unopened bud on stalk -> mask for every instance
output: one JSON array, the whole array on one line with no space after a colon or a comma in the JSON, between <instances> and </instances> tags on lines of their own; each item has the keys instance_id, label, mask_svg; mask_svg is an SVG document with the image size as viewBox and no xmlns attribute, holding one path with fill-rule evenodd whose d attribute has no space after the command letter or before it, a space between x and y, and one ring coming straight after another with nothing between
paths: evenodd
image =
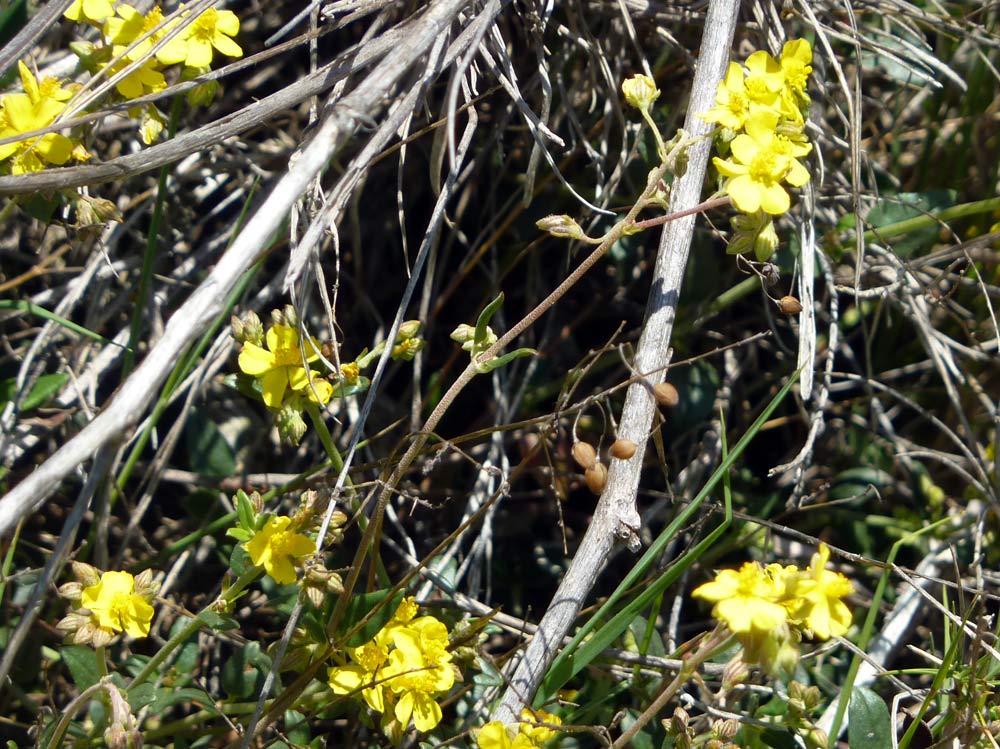
<instances>
[{"instance_id":1,"label":"unopened bud on stalk","mask_svg":"<svg viewBox=\"0 0 1000 749\"><path fill-rule=\"evenodd\" d=\"M586 485L595 495L600 495L604 488L606 483L608 472L606 466L600 463L597 463L586 470L584 476Z\"/></svg>"},{"instance_id":2,"label":"unopened bud on stalk","mask_svg":"<svg viewBox=\"0 0 1000 749\"><path fill-rule=\"evenodd\" d=\"M637 450L637 444L631 440L619 439L613 443L609 449L609 454L616 459L625 460L631 459L635 454Z\"/></svg>"},{"instance_id":3,"label":"unopened bud on stalk","mask_svg":"<svg viewBox=\"0 0 1000 749\"><path fill-rule=\"evenodd\" d=\"M653 389L655 398L659 405L670 408L677 406L679 402L679 394L675 386L668 382L663 382L656 385Z\"/></svg>"},{"instance_id":4,"label":"unopened bud on stalk","mask_svg":"<svg viewBox=\"0 0 1000 749\"><path fill-rule=\"evenodd\" d=\"M573 444L571 451L573 457L575 461L582 469L586 470L592 468L597 462L597 453L593 446L586 442L578 441Z\"/></svg>"},{"instance_id":5,"label":"unopened bud on stalk","mask_svg":"<svg viewBox=\"0 0 1000 749\"><path fill-rule=\"evenodd\" d=\"M803 307L800 301L795 296L787 295L778 300L778 306L781 312L788 315L797 314L802 311Z\"/></svg>"},{"instance_id":6,"label":"unopened bud on stalk","mask_svg":"<svg viewBox=\"0 0 1000 749\"><path fill-rule=\"evenodd\" d=\"M557 215L553 214L545 217L536 222L536 226L541 230L546 232L555 237L562 237L574 239L585 239L586 236L579 225L574 219L567 215Z\"/></svg>"},{"instance_id":7,"label":"unopened bud on stalk","mask_svg":"<svg viewBox=\"0 0 1000 749\"><path fill-rule=\"evenodd\" d=\"M640 73L627 79L622 84L622 91L625 99L628 104L642 111L648 110L659 96L661 92L657 89L654 79Z\"/></svg>"}]
</instances>

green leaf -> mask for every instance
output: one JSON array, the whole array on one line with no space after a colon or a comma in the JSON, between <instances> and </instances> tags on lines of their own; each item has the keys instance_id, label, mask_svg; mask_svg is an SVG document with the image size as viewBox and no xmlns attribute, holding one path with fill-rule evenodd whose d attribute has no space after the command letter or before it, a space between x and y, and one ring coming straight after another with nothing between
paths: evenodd
<instances>
[{"instance_id":1,"label":"green leaf","mask_svg":"<svg viewBox=\"0 0 1000 749\"><path fill-rule=\"evenodd\" d=\"M184 431L189 461L193 470L200 474L214 476L230 476L236 472L236 459L234 450L214 422L202 411L193 409Z\"/></svg>"},{"instance_id":2,"label":"green leaf","mask_svg":"<svg viewBox=\"0 0 1000 749\"><path fill-rule=\"evenodd\" d=\"M21 412L31 410L43 404L63 387L69 379L69 375L64 373L51 373L39 377L30 391L21 402ZM16 398L16 378L11 378L0 382L0 406Z\"/></svg>"},{"instance_id":3,"label":"green leaf","mask_svg":"<svg viewBox=\"0 0 1000 749\"><path fill-rule=\"evenodd\" d=\"M255 513L251 501L244 491L239 489L236 496L237 502L237 511L241 528L248 532L254 530L255 520Z\"/></svg>"},{"instance_id":4,"label":"green leaf","mask_svg":"<svg viewBox=\"0 0 1000 749\"><path fill-rule=\"evenodd\" d=\"M156 688L154 684L150 682L144 682L128 692L127 697L128 703L133 712L137 712L146 706L154 702L156 698Z\"/></svg>"},{"instance_id":5,"label":"green leaf","mask_svg":"<svg viewBox=\"0 0 1000 749\"><path fill-rule=\"evenodd\" d=\"M869 212L866 217L866 222L874 232L876 240L890 245L897 255L907 259L919 250L928 251L938 240L940 228L936 222L924 227L913 229L902 223L954 205L956 194L954 190L930 190L922 193L901 193L883 198Z\"/></svg>"},{"instance_id":6,"label":"green leaf","mask_svg":"<svg viewBox=\"0 0 1000 749\"><path fill-rule=\"evenodd\" d=\"M216 631L225 631L239 628L238 622L231 616L211 611L204 611L199 616L206 626Z\"/></svg>"},{"instance_id":7,"label":"green leaf","mask_svg":"<svg viewBox=\"0 0 1000 749\"><path fill-rule=\"evenodd\" d=\"M308 744L311 739L311 734L309 726L309 722L303 714L295 710L286 710L284 716L285 734L294 745L300 746Z\"/></svg>"},{"instance_id":8,"label":"green leaf","mask_svg":"<svg viewBox=\"0 0 1000 749\"><path fill-rule=\"evenodd\" d=\"M848 732L848 742L850 747L863 747L863 749L892 749L891 722L888 707L879 695L866 687L855 687L852 692L848 710L849 721Z\"/></svg>"},{"instance_id":9,"label":"green leaf","mask_svg":"<svg viewBox=\"0 0 1000 749\"><path fill-rule=\"evenodd\" d=\"M151 706L150 710L154 715L163 713L172 706L180 703L193 702L205 709L217 715L221 715L210 695L203 690L195 687L185 687L181 688L165 687L156 690L156 697Z\"/></svg>"},{"instance_id":10,"label":"green leaf","mask_svg":"<svg viewBox=\"0 0 1000 749\"><path fill-rule=\"evenodd\" d=\"M252 696L263 683L265 675L260 667L260 644L254 641L249 641L246 646L237 650L223 665L221 672L221 684L231 698L238 699L246 699Z\"/></svg>"},{"instance_id":11,"label":"green leaf","mask_svg":"<svg viewBox=\"0 0 1000 749\"><path fill-rule=\"evenodd\" d=\"M379 607L376 613L356 632L349 637L345 644L350 647L358 647L370 641L393 617L397 608L405 595L403 591L398 591L390 598L388 588L361 595L353 595L347 607L342 632L349 632L371 611Z\"/></svg>"},{"instance_id":12,"label":"green leaf","mask_svg":"<svg viewBox=\"0 0 1000 749\"><path fill-rule=\"evenodd\" d=\"M487 327L491 319L495 313L503 303L504 299L504 295L502 291L481 313L477 321L474 339L474 351L480 351L482 343L486 340L487 334Z\"/></svg>"},{"instance_id":13,"label":"green leaf","mask_svg":"<svg viewBox=\"0 0 1000 749\"><path fill-rule=\"evenodd\" d=\"M61 648L60 653L70 673L72 680L79 690L83 690L97 683L102 675L97 663L95 651L89 647L74 645L66 645Z\"/></svg>"},{"instance_id":14,"label":"green leaf","mask_svg":"<svg viewBox=\"0 0 1000 749\"><path fill-rule=\"evenodd\" d=\"M249 555L243 545L239 544L234 547L230 556L230 560L229 565L232 570L237 576L241 576L254 566Z\"/></svg>"},{"instance_id":15,"label":"green leaf","mask_svg":"<svg viewBox=\"0 0 1000 749\"><path fill-rule=\"evenodd\" d=\"M479 364L478 369L484 373L494 370L518 358L530 357L537 354L536 350L528 348L521 348L494 358L488 361Z\"/></svg>"}]
</instances>

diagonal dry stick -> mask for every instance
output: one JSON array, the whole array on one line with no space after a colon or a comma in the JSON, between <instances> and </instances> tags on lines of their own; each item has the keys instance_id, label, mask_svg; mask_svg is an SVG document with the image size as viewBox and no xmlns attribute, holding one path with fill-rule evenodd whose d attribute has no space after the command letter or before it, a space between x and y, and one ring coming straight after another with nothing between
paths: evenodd
<instances>
[{"instance_id":1,"label":"diagonal dry stick","mask_svg":"<svg viewBox=\"0 0 1000 749\"><path fill-rule=\"evenodd\" d=\"M635 442L639 447L631 460L612 460L606 485L586 534L536 632L517 665L501 703L492 717L506 723L516 721L524 704L530 702L603 567L617 540L634 550L638 548L640 520L635 504L644 450L656 406L649 387L662 381L670 356L669 344L695 222L695 214L665 224L661 238L647 309L647 319L636 352L634 368L646 380L629 386L617 437ZM684 127L694 137L708 133L711 127L697 116L711 108L717 88L728 63L740 0L711 0ZM707 138L694 144L688 151L688 171L672 186L669 214L687 209L699 203L712 142Z\"/></svg>"}]
</instances>

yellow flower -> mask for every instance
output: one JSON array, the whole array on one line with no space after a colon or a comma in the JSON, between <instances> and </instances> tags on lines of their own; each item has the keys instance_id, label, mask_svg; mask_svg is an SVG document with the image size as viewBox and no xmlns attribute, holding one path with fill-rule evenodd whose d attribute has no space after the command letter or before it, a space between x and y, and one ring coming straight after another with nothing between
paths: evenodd
<instances>
[{"instance_id":1,"label":"yellow flower","mask_svg":"<svg viewBox=\"0 0 1000 749\"><path fill-rule=\"evenodd\" d=\"M156 66L156 61L151 59L133 70L130 74L116 84L117 91L126 99L135 99L150 93L154 93L166 89L166 79ZM110 73L115 75L130 64L128 58L122 58L118 63L111 67Z\"/></svg>"},{"instance_id":2,"label":"yellow flower","mask_svg":"<svg viewBox=\"0 0 1000 749\"><path fill-rule=\"evenodd\" d=\"M245 547L254 565L264 567L268 575L279 584L295 583L296 578L295 561L315 551L315 544L305 535L287 530L291 522L291 518L286 516L277 516L269 519L262 530L256 532L252 539L246 542Z\"/></svg>"},{"instance_id":3,"label":"yellow flower","mask_svg":"<svg viewBox=\"0 0 1000 749\"><path fill-rule=\"evenodd\" d=\"M795 595L801 599L801 603L795 613L795 619L802 621L817 638L825 640L833 636L842 636L847 632L852 620L851 612L841 599L854 592L851 581L841 574L825 569L829 559L829 548L821 543L817 553L813 557L810 569L797 580L794 590Z\"/></svg>"},{"instance_id":4,"label":"yellow flower","mask_svg":"<svg viewBox=\"0 0 1000 749\"><path fill-rule=\"evenodd\" d=\"M398 723L398 730L403 731L412 723L417 730L427 732L437 726L443 715L437 700L454 685L455 675L451 654L448 650L449 640L447 627L433 616L415 617L418 608L412 598L405 598L392 618L370 642L359 648L348 648L351 664L331 667L328 672L328 681L335 694L349 694L359 691L370 708L384 714L383 727L387 724L390 713Z\"/></svg>"},{"instance_id":5,"label":"yellow flower","mask_svg":"<svg viewBox=\"0 0 1000 749\"><path fill-rule=\"evenodd\" d=\"M746 59L745 63L748 73L745 84L750 99L759 103L771 105L775 102L785 83L783 69L767 51L758 51L753 53Z\"/></svg>"},{"instance_id":6,"label":"yellow flower","mask_svg":"<svg viewBox=\"0 0 1000 749\"><path fill-rule=\"evenodd\" d=\"M436 700L439 695L450 690L454 683L454 672L450 665L451 655L447 650L448 634L446 626L434 617L424 616L398 627L392 632L392 640L395 647L389 657L389 664L386 671L391 678L388 685L398 697L394 711L395 717L404 728L412 720L418 730L426 732L432 729L440 722L442 715L441 709Z\"/></svg>"},{"instance_id":7,"label":"yellow flower","mask_svg":"<svg viewBox=\"0 0 1000 749\"><path fill-rule=\"evenodd\" d=\"M536 745L520 730L521 724L513 724L505 725L499 721L490 721L480 729L476 738L479 749L530 749Z\"/></svg>"},{"instance_id":8,"label":"yellow flower","mask_svg":"<svg viewBox=\"0 0 1000 749\"><path fill-rule=\"evenodd\" d=\"M791 156L788 141L781 141L775 131L777 124L777 113L762 111L746 121L746 132L737 136L731 145L733 159L726 160L716 157L712 160L722 175L730 178L726 183L725 189L732 199L736 208L745 213L753 213L759 209L770 215L778 215L787 211L790 205L790 198L781 182L798 187L809 181L809 171Z\"/></svg>"},{"instance_id":9,"label":"yellow flower","mask_svg":"<svg viewBox=\"0 0 1000 749\"><path fill-rule=\"evenodd\" d=\"M520 733L529 739L532 745L540 746L553 739L558 735L558 730L548 727L548 725L562 725L562 719L557 715L539 709L533 714L529 709L523 709L521 716Z\"/></svg>"},{"instance_id":10,"label":"yellow flower","mask_svg":"<svg viewBox=\"0 0 1000 749\"><path fill-rule=\"evenodd\" d=\"M312 384L304 366L300 350L298 333L294 328L283 325L274 325L268 331L266 337L266 349L251 342L246 342L239 356L238 364L243 372L261 380L263 401L271 408L280 407L288 387L324 405L332 395L332 386L322 378L319 372L311 371ZM319 343L314 337L305 342L306 364L319 359Z\"/></svg>"},{"instance_id":11,"label":"yellow flower","mask_svg":"<svg viewBox=\"0 0 1000 749\"><path fill-rule=\"evenodd\" d=\"M130 573L122 571L110 571L102 574L99 582L82 590L80 604L93 615L99 627L114 633L123 632L134 638L144 637L148 635L151 621L154 611L149 602L135 590L135 580Z\"/></svg>"},{"instance_id":12,"label":"yellow flower","mask_svg":"<svg viewBox=\"0 0 1000 749\"><path fill-rule=\"evenodd\" d=\"M380 679L379 672L388 660L388 645L384 638L377 637L363 646L348 649L348 653L354 664L328 668L328 681L335 694L350 694L361 690L362 697L371 708L380 713L385 712L385 685L377 683Z\"/></svg>"},{"instance_id":13,"label":"yellow flower","mask_svg":"<svg viewBox=\"0 0 1000 749\"><path fill-rule=\"evenodd\" d=\"M742 129L750 110L750 100L745 87L745 76L743 68L737 63L731 62L728 67L725 77L718 85L714 108L699 116L705 121L718 124L733 131Z\"/></svg>"},{"instance_id":14,"label":"yellow flower","mask_svg":"<svg viewBox=\"0 0 1000 749\"><path fill-rule=\"evenodd\" d=\"M774 582L757 563L747 562L738 570L721 570L714 580L698 587L691 595L716 603L711 612L716 619L726 624L733 633L765 632L773 630L786 621L788 617L786 608L780 604Z\"/></svg>"},{"instance_id":15,"label":"yellow flower","mask_svg":"<svg viewBox=\"0 0 1000 749\"><path fill-rule=\"evenodd\" d=\"M168 24L162 25L165 19L158 5L144 15L128 3L120 3L116 10L116 14L105 21L103 28L104 35L112 44L112 54L116 57L127 52L125 60L134 61L145 57L153 45L171 29L179 23L179 19L175 19ZM174 42L173 39L164 46L170 47ZM144 37L142 41L132 46L136 41ZM150 60L148 64L154 65L156 61Z\"/></svg>"},{"instance_id":16,"label":"yellow flower","mask_svg":"<svg viewBox=\"0 0 1000 749\"><path fill-rule=\"evenodd\" d=\"M111 0L74 0L70 7L65 11L63 15L70 20L78 22L99 22L113 15L113 10Z\"/></svg>"},{"instance_id":17,"label":"yellow flower","mask_svg":"<svg viewBox=\"0 0 1000 749\"><path fill-rule=\"evenodd\" d=\"M0 98L0 140L45 127L51 124L62 111L73 94L72 90L62 87L57 79L49 77L39 82L27 66L19 60L18 65L24 93L7 95ZM18 174L43 170L46 164L62 165L72 157L84 160L89 157L82 145L59 133L48 133L39 137L29 138L0 145L0 161L12 156L11 173Z\"/></svg>"},{"instance_id":18,"label":"yellow flower","mask_svg":"<svg viewBox=\"0 0 1000 749\"><path fill-rule=\"evenodd\" d=\"M780 65L784 80L784 86L797 96L809 100L806 91L808 78L812 71L812 50L809 42L804 39L796 39L785 42L780 58Z\"/></svg>"},{"instance_id":19,"label":"yellow flower","mask_svg":"<svg viewBox=\"0 0 1000 749\"><path fill-rule=\"evenodd\" d=\"M229 57L242 57L243 53L241 48L231 37L237 34L240 26L238 17L231 11L209 8L200 15L174 40L157 53L157 58L164 64L184 63L187 67L204 68L211 64L213 56L213 49Z\"/></svg>"}]
</instances>

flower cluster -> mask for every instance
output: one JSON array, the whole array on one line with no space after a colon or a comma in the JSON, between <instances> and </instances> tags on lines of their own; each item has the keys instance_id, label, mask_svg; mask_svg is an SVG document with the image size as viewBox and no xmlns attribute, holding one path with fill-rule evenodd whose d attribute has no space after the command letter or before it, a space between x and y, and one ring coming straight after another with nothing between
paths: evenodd
<instances>
[{"instance_id":1,"label":"flower cluster","mask_svg":"<svg viewBox=\"0 0 1000 749\"><path fill-rule=\"evenodd\" d=\"M152 570L146 570L136 577L125 571L108 571L103 573L90 565L74 561L73 570L76 580L60 586L59 593L74 605L76 609L57 623L57 628L65 633L74 644L90 643L95 647L107 646L122 632L133 638L142 638L148 635L154 610L151 604L159 589L159 584L153 581Z\"/></svg>"},{"instance_id":2,"label":"flower cluster","mask_svg":"<svg viewBox=\"0 0 1000 749\"><path fill-rule=\"evenodd\" d=\"M439 701L453 686L458 675L449 648L449 634L445 625L433 616L416 617L418 608L413 598L405 598L398 607L392 619L367 644L347 649L349 663L332 667L328 670L328 681L332 690L338 695L359 694L372 710L382 714L382 730L389 735L401 736L412 724L419 732L431 731L441 721L442 713Z\"/></svg>"},{"instance_id":3,"label":"flower cluster","mask_svg":"<svg viewBox=\"0 0 1000 749\"><path fill-rule=\"evenodd\" d=\"M232 336L243 345L237 361L241 372L253 378L252 388L269 408L276 412L276 424L283 439L290 444L298 444L305 432L306 426L301 414L310 404L324 406L335 396L342 397L363 392L371 383L360 373L380 356L386 345L384 341L369 352L366 348L355 361L342 363L336 375L328 375L312 366L329 365L332 348L324 357L322 344L312 336L300 338L297 312L290 304L283 309L271 311L272 324L265 336L263 324L255 312L249 311L242 318L234 316L231 321ZM391 351L392 359L410 362L427 344L419 335L421 321L413 320L402 324Z\"/></svg>"},{"instance_id":4,"label":"flower cluster","mask_svg":"<svg viewBox=\"0 0 1000 749\"><path fill-rule=\"evenodd\" d=\"M743 64L730 63L723 81L719 84L714 107L702 115L703 119L722 127L718 144L721 157L714 157L714 164L724 179L724 189L737 209L746 215L733 222L737 233L730 245L730 253L737 254L753 251L760 262L766 261L777 247L777 236L773 229L772 218L789 211L790 199L786 186L801 187L810 180L809 172L799 160L811 152L812 147L804 133L804 125L810 102L807 90L808 78L811 72L812 52L809 41L797 39L785 43L778 61L765 51L753 52Z\"/></svg>"},{"instance_id":5,"label":"flower cluster","mask_svg":"<svg viewBox=\"0 0 1000 749\"><path fill-rule=\"evenodd\" d=\"M525 708L521 714L522 722L505 725L499 721L491 721L481 728L477 736L478 749L533 749L542 746L556 736L559 732L551 726L560 726L562 722L558 715L539 710L533 712Z\"/></svg>"},{"instance_id":6,"label":"flower cluster","mask_svg":"<svg viewBox=\"0 0 1000 749\"><path fill-rule=\"evenodd\" d=\"M829 548L821 543L808 569L802 570L793 565L770 564L766 568L755 562L747 562L738 570L721 570L712 581L699 586L692 596L714 602L713 616L728 627L743 644L747 661L780 666L786 669L798 659L795 646L803 632L822 640L844 635L851 624L851 613L842 599L852 592L852 583L844 575L825 569L829 559Z\"/></svg>"},{"instance_id":7,"label":"flower cluster","mask_svg":"<svg viewBox=\"0 0 1000 749\"><path fill-rule=\"evenodd\" d=\"M312 490L303 493L299 507L293 516L264 512L263 501L257 491L249 495L240 489L233 498L237 511L237 525L227 530L226 534L241 543L254 566L261 567L278 584L284 585L297 582L299 568L305 570L303 589L316 606L321 605L326 593L343 591L340 576L326 570L321 559L305 560L316 551L317 544L304 532L313 532L320 526L329 502ZM348 519L339 511L333 513L323 545L339 543L343 538L342 527Z\"/></svg>"},{"instance_id":8,"label":"flower cluster","mask_svg":"<svg viewBox=\"0 0 1000 749\"><path fill-rule=\"evenodd\" d=\"M208 72L216 52L229 57L243 57L242 48L231 38L239 32L239 19L232 11L209 8L194 17L186 10L167 21L158 5L144 14L127 3L113 3L109 0L76 0L65 13L65 17L80 24L96 27L100 32L100 43L74 42L70 47L92 75L116 76L116 92L126 101L161 91L168 86L164 71L173 65L184 65L180 77L187 81ZM146 145L155 142L165 125L164 116L151 104L129 109L129 115L140 119L140 134ZM192 104L206 104L215 94L217 83L211 82L192 89L187 96Z\"/></svg>"},{"instance_id":9,"label":"flower cluster","mask_svg":"<svg viewBox=\"0 0 1000 749\"><path fill-rule=\"evenodd\" d=\"M7 94L0 98L0 139L15 138L25 133L49 127L63 111L74 94L75 87L64 87L60 81L49 76L40 80L24 62L20 60L18 67L24 92ZM0 144L0 162L5 162L3 170L15 175L43 170L46 165L64 165L72 158L82 162L91 157L81 142L59 133L52 132L39 136L31 137Z\"/></svg>"},{"instance_id":10,"label":"flower cluster","mask_svg":"<svg viewBox=\"0 0 1000 749\"><path fill-rule=\"evenodd\" d=\"M115 88L122 100L128 101L166 89L164 69L183 63L182 79L191 79L208 72L215 52L231 57L242 57L243 51L232 38L239 30L239 20L231 11L209 8L192 19L186 10L167 22L158 5L144 15L127 3L114 4L111 0L75 0L63 15L68 19L100 30L99 43L73 41L69 47L80 59L82 66L92 75L117 76ZM9 143L0 143L0 170L15 175L39 171L50 165L62 166L72 159L85 162L91 156L80 139L57 132L18 138L28 133L49 127L65 117L79 86L67 85L52 77L40 79L23 60L18 65L23 91L0 96L0 140L11 139ZM165 126L165 119L153 104L129 109L129 116L140 119L140 135L146 144L154 143ZM217 84L213 82L193 88L188 95L191 103L207 103L214 95ZM154 54L152 46L169 34L173 34Z\"/></svg>"}]
</instances>

